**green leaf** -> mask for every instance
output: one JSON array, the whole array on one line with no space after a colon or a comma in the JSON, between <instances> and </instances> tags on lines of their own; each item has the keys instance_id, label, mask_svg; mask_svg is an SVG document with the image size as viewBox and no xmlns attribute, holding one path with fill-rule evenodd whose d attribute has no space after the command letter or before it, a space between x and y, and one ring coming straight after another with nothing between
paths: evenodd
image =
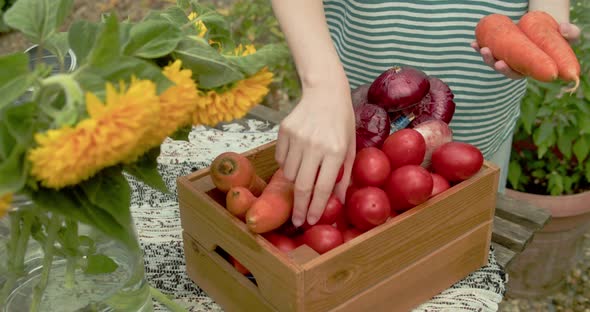
<instances>
[{"instance_id":1,"label":"green leaf","mask_svg":"<svg viewBox=\"0 0 590 312\"><path fill-rule=\"evenodd\" d=\"M61 32L59 33L55 33L50 36L47 41L45 47L58 58L59 62L63 65L64 60L67 53L69 49L68 38L68 32Z\"/></svg>"},{"instance_id":2,"label":"green leaf","mask_svg":"<svg viewBox=\"0 0 590 312\"><path fill-rule=\"evenodd\" d=\"M56 16L55 21L56 27L60 27L71 12L74 2L74 0L51 0L57 2L58 4L56 11Z\"/></svg>"},{"instance_id":3,"label":"green leaf","mask_svg":"<svg viewBox=\"0 0 590 312\"><path fill-rule=\"evenodd\" d=\"M103 233L124 243L130 247L136 247L137 242L131 225L121 226L115 218L102 208L91 203L79 186L63 188L59 191L52 189L40 188L31 195L36 205L44 209L55 212L74 220L90 225L103 232ZM125 210L129 213L129 207Z\"/></svg>"},{"instance_id":4,"label":"green leaf","mask_svg":"<svg viewBox=\"0 0 590 312\"><path fill-rule=\"evenodd\" d=\"M549 120L544 120L541 124L539 128L534 131L533 136L533 140L535 144L539 147L539 157L541 157L546 151L548 147L554 144L556 137L554 124Z\"/></svg>"},{"instance_id":5,"label":"green leaf","mask_svg":"<svg viewBox=\"0 0 590 312\"><path fill-rule=\"evenodd\" d=\"M203 40L199 38L183 39L173 53L175 57L182 60L184 68L192 69L193 77L199 82L199 86L206 89L218 87L243 79L244 77L237 66L232 64L224 57L219 54L215 49L211 47Z\"/></svg>"},{"instance_id":6,"label":"green leaf","mask_svg":"<svg viewBox=\"0 0 590 312\"><path fill-rule=\"evenodd\" d=\"M131 222L130 208L131 198L131 189L128 182L125 178L121 171L116 168L108 168L103 170L90 179L81 183L80 186L89 202L105 211L113 217L120 226L125 227L130 226Z\"/></svg>"},{"instance_id":7,"label":"green leaf","mask_svg":"<svg viewBox=\"0 0 590 312\"><path fill-rule=\"evenodd\" d=\"M26 159L26 150L22 145L18 145L13 148L8 158L1 163L0 164L0 194L11 193L17 192L24 186L26 182L29 165Z\"/></svg>"},{"instance_id":8,"label":"green leaf","mask_svg":"<svg viewBox=\"0 0 590 312\"><path fill-rule=\"evenodd\" d=\"M549 176L548 183L548 187L550 191L550 194L555 196L559 195L563 193L564 189L563 177L561 175L554 173L553 173Z\"/></svg>"},{"instance_id":9,"label":"green leaf","mask_svg":"<svg viewBox=\"0 0 590 312\"><path fill-rule=\"evenodd\" d=\"M524 128L527 133L530 134L532 133L532 128L536 119L537 111L537 104L535 100L530 98L526 98L522 100L521 111L521 115L520 119L523 123Z\"/></svg>"},{"instance_id":10,"label":"green leaf","mask_svg":"<svg viewBox=\"0 0 590 312\"><path fill-rule=\"evenodd\" d=\"M30 87L36 77L29 72L29 59L27 54L18 52L20 53L11 54L0 57L0 83L0 111L8 104L20 97Z\"/></svg>"},{"instance_id":11,"label":"green leaf","mask_svg":"<svg viewBox=\"0 0 590 312\"><path fill-rule=\"evenodd\" d=\"M119 27L120 37L120 41L121 47L123 47L128 43L130 36L131 30L135 24L132 23L128 21L124 21L120 23Z\"/></svg>"},{"instance_id":12,"label":"green leaf","mask_svg":"<svg viewBox=\"0 0 590 312\"><path fill-rule=\"evenodd\" d=\"M139 180L150 186L155 189L165 193L170 193L157 168L157 158L160 153L160 147L155 147L157 148L152 149L145 154L139 159L135 163L125 166L124 170Z\"/></svg>"},{"instance_id":13,"label":"green leaf","mask_svg":"<svg viewBox=\"0 0 590 312\"><path fill-rule=\"evenodd\" d=\"M171 6L163 10L152 10L144 17L143 21L165 21L170 23L180 29L190 21L184 11L180 8L176 6Z\"/></svg>"},{"instance_id":14,"label":"green leaf","mask_svg":"<svg viewBox=\"0 0 590 312\"><path fill-rule=\"evenodd\" d=\"M12 152L12 151L16 144L16 140L9 131L7 126L5 122L0 122L0 163L4 161L9 158L9 156Z\"/></svg>"},{"instance_id":15,"label":"green leaf","mask_svg":"<svg viewBox=\"0 0 590 312\"><path fill-rule=\"evenodd\" d=\"M4 14L4 19L7 25L22 32L27 38L35 43L43 42L55 29L55 19L52 23L52 18L49 13L51 5L50 4L51 0L19 0Z\"/></svg>"},{"instance_id":16,"label":"green leaf","mask_svg":"<svg viewBox=\"0 0 590 312\"><path fill-rule=\"evenodd\" d=\"M508 180L513 187L516 188L518 187L521 174L522 174L522 169L520 165L517 161L512 161L509 163L508 176Z\"/></svg>"},{"instance_id":17,"label":"green leaf","mask_svg":"<svg viewBox=\"0 0 590 312\"><path fill-rule=\"evenodd\" d=\"M78 80L85 90L91 91L99 95L104 94L105 84L108 80L113 83L117 83L122 80L129 82L132 76L141 79L148 79L156 83L158 93L162 92L171 86L172 82L165 77L161 72L161 68L147 61L133 57L127 56L122 56L117 59L117 62L106 64L102 66L90 66L83 69L78 76Z\"/></svg>"},{"instance_id":18,"label":"green leaf","mask_svg":"<svg viewBox=\"0 0 590 312\"><path fill-rule=\"evenodd\" d=\"M573 142L576 138L578 136L577 133L577 129L572 127L569 127L564 129L557 140L557 145L560 152L563 153L566 158L566 159L570 159L572 155L572 148Z\"/></svg>"},{"instance_id":19,"label":"green leaf","mask_svg":"<svg viewBox=\"0 0 590 312\"><path fill-rule=\"evenodd\" d=\"M589 181L590 183L590 164L586 163L585 164L585 173L586 181Z\"/></svg>"},{"instance_id":20,"label":"green leaf","mask_svg":"<svg viewBox=\"0 0 590 312\"><path fill-rule=\"evenodd\" d=\"M590 134L590 114L579 114L577 115L578 119L577 120L580 133L581 134Z\"/></svg>"},{"instance_id":21,"label":"green leaf","mask_svg":"<svg viewBox=\"0 0 590 312\"><path fill-rule=\"evenodd\" d=\"M240 69L248 75L253 75L265 66L272 66L281 62L282 62L289 57L289 52L285 45L277 44L267 44L255 53L244 56L227 56L232 62L238 65Z\"/></svg>"},{"instance_id":22,"label":"green leaf","mask_svg":"<svg viewBox=\"0 0 590 312\"><path fill-rule=\"evenodd\" d=\"M3 124L5 125L8 131L16 140L18 144L24 147L28 147L31 143L33 139L33 132L35 128L35 116L37 107L35 103L30 102L23 104L15 105L5 109L4 113L1 119Z\"/></svg>"},{"instance_id":23,"label":"green leaf","mask_svg":"<svg viewBox=\"0 0 590 312\"><path fill-rule=\"evenodd\" d=\"M78 20L72 24L68 33L68 42L76 57L78 64L82 64L86 62L87 57L95 43L97 35L98 35L100 28L98 24L82 20Z\"/></svg>"},{"instance_id":24,"label":"green leaf","mask_svg":"<svg viewBox=\"0 0 590 312\"><path fill-rule=\"evenodd\" d=\"M102 26L99 34L89 56L89 63L96 66L111 65L117 62L120 54L120 50L119 46L120 42L118 22L115 14L112 14L107 17L105 22Z\"/></svg>"},{"instance_id":25,"label":"green leaf","mask_svg":"<svg viewBox=\"0 0 590 312\"><path fill-rule=\"evenodd\" d=\"M168 22L162 21L145 21L132 26L130 33L130 38L127 44L124 48L124 53L128 55L133 55L145 58L157 58L168 54L174 50L182 38L182 33L179 28L174 26Z\"/></svg>"},{"instance_id":26,"label":"green leaf","mask_svg":"<svg viewBox=\"0 0 590 312\"><path fill-rule=\"evenodd\" d=\"M590 151L590 139L589 141L590 135L585 135L587 136L582 136L577 139L573 146L573 151L579 163L582 163L587 158L588 154Z\"/></svg>"},{"instance_id":27,"label":"green leaf","mask_svg":"<svg viewBox=\"0 0 590 312\"><path fill-rule=\"evenodd\" d=\"M175 133L173 133L170 137L171 139L176 140L189 141L189 135L192 130L192 126L188 125L190 126L187 126L177 129Z\"/></svg>"},{"instance_id":28,"label":"green leaf","mask_svg":"<svg viewBox=\"0 0 590 312\"><path fill-rule=\"evenodd\" d=\"M87 263L83 271L87 274L105 274L114 272L118 268L118 264L108 256L100 254L96 254L87 256Z\"/></svg>"},{"instance_id":29,"label":"green leaf","mask_svg":"<svg viewBox=\"0 0 590 312\"><path fill-rule=\"evenodd\" d=\"M189 8L190 8L190 1L188 0L177 0L177 6L185 10Z\"/></svg>"}]
</instances>

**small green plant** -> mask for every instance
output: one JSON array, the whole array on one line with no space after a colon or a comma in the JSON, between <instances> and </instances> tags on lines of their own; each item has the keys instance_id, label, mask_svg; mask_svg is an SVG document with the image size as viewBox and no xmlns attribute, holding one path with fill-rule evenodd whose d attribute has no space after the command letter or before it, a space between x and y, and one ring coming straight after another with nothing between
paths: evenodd
<instances>
[{"instance_id":1,"label":"small green plant","mask_svg":"<svg viewBox=\"0 0 590 312\"><path fill-rule=\"evenodd\" d=\"M4 13L18 0L0 0L0 33L7 32L11 30L11 29L4 21L4 17L3 19Z\"/></svg>"},{"instance_id":2,"label":"small green plant","mask_svg":"<svg viewBox=\"0 0 590 312\"><path fill-rule=\"evenodd\" d=\"M515 130L514 141L508 175L509 188L530 193L556 195L573 194L590 190L590 42L589 30L590 20L590 0L574 1L571 11L571 21L581 28L583 36L573 47L581 66L581 85L575 93L571 94L564 92L564 84L560 81L545 83L529 80L526 94L521 104L521 115Z\"/></svg>"}]
</instances>

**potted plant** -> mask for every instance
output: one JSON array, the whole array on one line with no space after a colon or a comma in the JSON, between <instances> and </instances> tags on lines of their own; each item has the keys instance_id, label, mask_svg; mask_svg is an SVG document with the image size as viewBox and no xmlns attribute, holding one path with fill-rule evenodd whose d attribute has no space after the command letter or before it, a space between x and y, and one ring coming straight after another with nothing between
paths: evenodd
<instances>
[{"instance_id":1,"label":"potted plant","mask_svg":"<svg viewBox=\"0 0 590 312\"><path fill-rule=\"evenodd\" d=\"M581 86L573 93L566 93L563 82L542 83L531 79L528 83L527 92L521 104L521 114L514 133L506 196L526 201L546 210L551 213L552 218L548 225L536 234L529 246L509 267L510 281L508 287L508 295L520 297L531 297L544 296L556 290L563 284L566 276L575 263L580 252L584 234L590 230L590 76L590 38L588 34L589 17L587 13L590 8L590 0L574 1L570 11L572 22L582 28L582 37L573 47L581 66Z\"/></svg>"}]
</instances>

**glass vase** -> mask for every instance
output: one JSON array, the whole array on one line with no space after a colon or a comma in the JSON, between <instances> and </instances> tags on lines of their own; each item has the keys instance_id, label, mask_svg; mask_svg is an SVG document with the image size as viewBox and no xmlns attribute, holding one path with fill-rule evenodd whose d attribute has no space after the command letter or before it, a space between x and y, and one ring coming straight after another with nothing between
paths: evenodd
<instances>
[{"instance_id":1,"label":"glass vase","mask_svg":"<svg viewBox=\"0 0 590 312\"><path fill-rule=\"evenodd\" d=\"M8 214L0 220L0 312L48 311L130 311L153 311L149 286L145 279L143 259L143 253L135 236L131 243L124 244L93 227L38 208L27 198L21 197L14 200Z\"/></svg>"}]
</instances>

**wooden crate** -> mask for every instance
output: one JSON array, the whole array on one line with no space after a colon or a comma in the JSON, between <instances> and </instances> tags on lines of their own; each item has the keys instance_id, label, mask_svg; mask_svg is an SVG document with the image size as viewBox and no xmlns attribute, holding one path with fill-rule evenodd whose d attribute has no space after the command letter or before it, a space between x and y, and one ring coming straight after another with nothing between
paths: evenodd
<instances>
[{"instance_id":1,"label":"wooden crate","mask_svg":"<svg viewBox=\"0 0 590 312\"><path fill-rule=\"evenodd\" d=\"M233 216L223 207L224 195L214 187L207 168L177 179L187 272L193 281L227 311L303 311L307 312L332 311L388 311L407 311L426 301L487 263L497 191L498 168L487 161L480 172L472 178L456 185L447 191L346 243L320 256L305 244L288 254L282 253L260 235L250 232L245 224ZM277 168L274 158L275 141L244 153L252 161L260 177L269 179ZM255 283L237 271L217 252L220 248L231 255L250 270L255 279Z\"/></svg>"}]
</instances>

